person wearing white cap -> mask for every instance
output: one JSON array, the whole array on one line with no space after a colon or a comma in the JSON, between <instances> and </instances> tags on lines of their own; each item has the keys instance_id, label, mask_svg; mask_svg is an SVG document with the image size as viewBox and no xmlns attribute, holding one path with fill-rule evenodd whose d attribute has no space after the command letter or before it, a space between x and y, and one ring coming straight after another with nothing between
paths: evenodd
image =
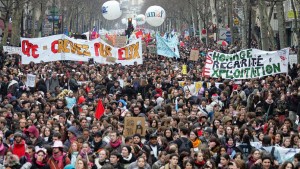
<instances>
[{"instance_id":1,"label":"person wearing white cap","mask_svg":"<svg viewBox=\"0 0 300 169\"><path fill-rule=\"evenodd\" d=\"M67 157L66 153L63 152L63 147L64 149L63 143L60 141L55 141L53 147L52 145L53 150L53 154L52 155L49 159L48 162L49 167L50 165L50 169L63 169L64 167L65 166L71 163L70 159Z\"/></svg>"},{"instance_id":2,"label":"person wearing white cap","mask_svg":"<svg viewBox=\"0 0 300 169\"><path fill-rule=\"evenodd\" d=\"M47 163L46 158L47 160L47 150L45 148L41 148L37 146L36 148L35 146L35 154L33 162L32 160L32 164L31 168L34 169L50 169L50 167Z\"/></svg>"}]
</instances>

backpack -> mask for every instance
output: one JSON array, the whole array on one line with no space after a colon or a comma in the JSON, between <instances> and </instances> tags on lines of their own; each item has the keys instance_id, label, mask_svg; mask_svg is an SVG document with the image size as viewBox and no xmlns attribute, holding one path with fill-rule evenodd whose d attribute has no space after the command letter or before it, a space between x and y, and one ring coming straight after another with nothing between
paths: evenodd
<instances>
[{"instance_id":1,"label":"backpack","mask_svg":"<svg viewBox=\"0 0 300 169\"><path fill-rule=\"evenodd\" d=\"M180 147L179 145L178 151L181 152L185 151L190 152L190 147L188 143L190 142L188 141L184 141L184 139L183 138L179 138L179 139L181 142Z\"/></svg>"}]
</instances>

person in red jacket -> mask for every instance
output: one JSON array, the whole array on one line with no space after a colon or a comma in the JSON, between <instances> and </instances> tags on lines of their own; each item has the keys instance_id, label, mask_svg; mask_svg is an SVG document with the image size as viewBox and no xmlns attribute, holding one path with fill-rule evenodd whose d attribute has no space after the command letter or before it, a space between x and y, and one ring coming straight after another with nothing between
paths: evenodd
<instances>
[{"instance_id":1,"label":"person in red jacket","mask_svg":"<svg viewBox=\"0 0 300 169\"><path fill-rule=\"evenodd\" d=\"M14 142L10 147L10 151L11 149L12 153L16 155L20 158L25 155L26 148L27 146L24 139L23 138L23 134L19 132L16 132L14 135Z\"/></svg>"}]
</instances>

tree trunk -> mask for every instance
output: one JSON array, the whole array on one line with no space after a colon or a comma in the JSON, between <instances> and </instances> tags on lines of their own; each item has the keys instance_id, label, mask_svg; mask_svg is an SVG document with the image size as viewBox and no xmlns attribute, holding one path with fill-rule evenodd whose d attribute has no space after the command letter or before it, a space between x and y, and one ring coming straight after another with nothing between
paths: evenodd
<instances>
[{"instance_id":1,"label":"tree trunk","mask_svg":"<svg viewBox=\"0 0 300 169\"><path fill-rule=\"evenodd\" d=\"M199 36L200 42L202 38L202 30L203 26L202 25L201 16L200 7L199 0L195 0L197 1L197 16L198 24Z\"/></svg>"},{"instance_id":2,"label":"tree trunk","mask_svg":"<svg viewBox=\"0 0 300 169\"><path fill-rule=\"evenodd\" d=\"M256 9L255 11L252 7L250 10L251 10L251 16L252 14L251 19L253 21L251 21L253 24L251 26L252 37L254 37L258 45L258 48L261 49L262 49L262 44L258 33L256 29L256 25L254 24L256 20L257 16L257 14Z\"/></svg>"},{"instance_id":3,"label":"tree trunk","mask_svg":"<svg viewBox=\"0 0 300 169\"><path fill-rule=\"evenodd\" d=\"M210 5L212 18L212 22L213 24L217 24L216 10L215 1L217 0L210 0Z\"/></svg>"},{"instance_id":4,"label":"tree trunk","mask_svg":"<svg viewBox=\"0 0 300 169\"><path fill-rule=\"evenodd\" d=\"M231 32L232 44L234 44L236 39L234 31L233 21L233 17L231 16L233 16L233 12L231 11L233 11L232 6L233 8L232 4L233 6L232 1L234 0L229 0L227 1L228 15L228 23L230 27Z\"/></svg>"},{"instance_id":5,"label":"tree trunk","mask_svg":"<svg viewBox=\"0 0 300 169\"><path fill-rule=\"evenodd\" d=\"M40 15L38 19L38 22L37 27L39 30L39 35L40 37L44 36L42 34L42 30L43 22L45 17L46 5L44 0L43 0L40 5Z\"/></svg>"},{"instance_id":6,"label":"tree trunk","mask_svg":"<svg viewBox=\"0 0 300 169\"><path fill-rule=\"evenodd\" d=\"M260 23L261 42L262 44L262 50L269 50L268 39L268 29L267 24L268 20L267 16L266 16L264 11L265 11L266 4L265 4L264 0L258 0L259 15Z\"/></svg>"},{"instance_id":7,"label":"tree trunk","mask_svg":"<svg viewBox=\"0 0 300 169\"><path fill-rule=\"evenodd\" d=\"M35 23L36 21L36 12L37 8L35 6L33 9L32 7L32 12L31 27L31 37L34 38L36 37Z\"/></svg>"},{"instance_id":8,"label":"tree trunk","mask_svg":"<svg viewBox=\"0 0 300 169\"><path fill-rule=\"evenodd\" d=\"M298 22L297 24L298 17L297 15L298 11L296 11L296 9L295 5L294 0L291 0L291 4L294 15L295 26L293 30L294 33L296 33L298 42L298 46L299 45L300 39L300 32L298 30ZM297 56L298 64L300 64L300 50L297 50Z\"/></svg>"},{"instance_id":9,"label":"tree trunk","mask_svg":"<svg viewBox=\"0 0 300 169\"><path fill-rule=\"evenodd\" d=\"M251 31L248 29L249 25L249 20L251 20L251 16L249 14L251 9L250 0L243 0L242 3L244 4L243 8L244 18L242 18L242 26L241 24L242 32L242 49L244 49L248 48L248 44L247 43L249 38L252 38L250 37L247 38L248 31Z\"/></svg>"},{"instance_id":10,"label":"tree trunk","mask_svg":"<svg viewBox=\"0 0 300 169\"><path fill-rule=\"evenodd\" d=\"M17 3L14 11L12 19L13 18L14 18L12 24L12 29L11 40L11 44L15 46L19 46L21 33L21 20L22 6L21 8L20 3L21 2Z\"/></svg>"},{"instance_id":11,"label":"tree trunk","mask_svg":"<svg viewBox=\"0 0 300 169\"><path fill-rule=\"evenodd\" d=\"M8 37L9 26L10 22L9 24L9 17L10 13L8 10L6 13L4 24L5 29L4 30L4 34L2 40L2 44L5 45L6 45Z\"/></svg>"},{"instance_id":12,"label":"tree trunk","mask_svg":"<svg viewBox=\"0 0 300 169\"><path fill-rule=\"evenodd\" d=\"M280 44L280 48L284 48L287 47L286 38L286 32L285 21L284 10L283 1L277 1L276 3L276 7L278 19L278 26L279 36Z\"/></svg>"}]
</instances>

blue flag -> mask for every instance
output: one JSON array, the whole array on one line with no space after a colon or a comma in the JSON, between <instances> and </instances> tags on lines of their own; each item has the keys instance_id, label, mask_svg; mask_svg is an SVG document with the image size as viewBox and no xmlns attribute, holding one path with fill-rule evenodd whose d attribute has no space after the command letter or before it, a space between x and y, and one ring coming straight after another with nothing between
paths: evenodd
<instances>
[{"instance_id":1,"label":"blue flag","mask_svg":"<svg viewBox=\"0 0 300 169\"><path fill-rule=\"evenodd\" d=\"M157 52L158 55L160 55L168 57L174 57L178 58L180 57L178 47L178 37L175 35L171 37L172 36L166 36L162 37L158 34L156 34Z\"/></svg>"}]
</instances>

